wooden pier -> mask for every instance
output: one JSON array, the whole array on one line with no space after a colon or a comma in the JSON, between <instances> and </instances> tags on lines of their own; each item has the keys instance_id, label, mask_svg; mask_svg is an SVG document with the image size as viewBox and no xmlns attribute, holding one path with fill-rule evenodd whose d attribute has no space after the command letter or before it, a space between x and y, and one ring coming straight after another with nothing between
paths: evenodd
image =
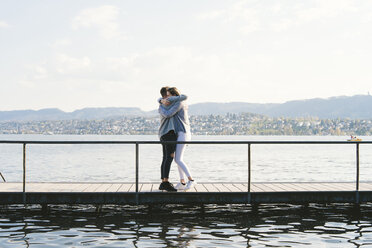
<instances>
[{"instance_id":1,"label":"wooden pier","mask_svg":"<svg viewBox=\"0 0 372 248\"><path fill-rule=\"evenodd\" d=\"M142 204L245 204L272 203L295 203L299 204L312 203L360 203L372 201L372 182L361 182L359 186L359 191L355 191L355 183L281 183L251 183L251 192L247 191L248 185L244 183L199 183L192 189L188 191L168 192L163 192L158 189L159 183L142 183L138 184L138 192L136 192L136 183L130 183L27 183L27 187L25 192L23 192L23 183L15 183L5 182L0 184L0 204L129 204L133 205Z\"/></svg>"},{"instance_id":2,"label":"wooden pier","mask_svg":"<svg viewBox=\"0 0 372 248\"><path fill-rule=\"evenodd\" d=\"M0 182L0 204L135 204L247 204L274 203L357 203L372 202L372 182L360 182L359 145L364 144L372 144L372 141L358 141L354 142L340 141L193 141L181 142L169 141L165 142L153 141L38 141L0 140L0 144L19 144L23 146L23 179L21 183ZM140 177L140 166L139 159L140 145L147 144L159 145L162 143L168 143L226 145L247 145L247 181L242 183L198 183L194 189L184 192L162 192L158 190L159 183L141 183L144 179ZM58 144L112 144L131 144L135 146L135 182L131 183L42 183L27 181L26 146L35 144L43 145ZM356 155L355 168L351 173L355 174L355 182L312 182L306 183L302 182L272 183L256 183L251 180L252 169L251 154L251 147L258 144L285 145L312 145L316 144L321 145L349 145L355 148Z\"/></svg>"}]
</instances>

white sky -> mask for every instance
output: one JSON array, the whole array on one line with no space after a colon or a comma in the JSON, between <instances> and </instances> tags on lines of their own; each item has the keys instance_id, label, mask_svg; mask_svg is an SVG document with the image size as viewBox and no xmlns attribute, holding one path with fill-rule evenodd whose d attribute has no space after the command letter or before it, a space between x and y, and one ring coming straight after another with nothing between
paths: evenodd
<instances>
[{"instance_id":1,"label":"white sky","mask_svg":"<svg viewBox=\"0 0 372 248\"><path fill-rule=\"evenodd\" d=\"M344 95L365 94L372 89L372 1L326 0L271 0L185 0L181 1L167 0L128 1L114 0L66 0L62 1L28 0L0 0L0 110L58 108L67 111L88 107L139 107L144 110L157 109L156 100L159 96L160 87L166 85L175 86L189 96L189 103L208 102L284 102L290 100Z\"/></svg>"}]
</instances>

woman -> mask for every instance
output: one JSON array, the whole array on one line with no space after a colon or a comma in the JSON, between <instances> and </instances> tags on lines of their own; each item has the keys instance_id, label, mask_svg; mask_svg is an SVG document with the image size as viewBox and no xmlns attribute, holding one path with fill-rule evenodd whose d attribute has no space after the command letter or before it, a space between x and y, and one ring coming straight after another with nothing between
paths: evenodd
<instances>
[{"instance_id":1,"label":"woman","mask_svg":"<svg viewBox=\"0 0 372 248\"><path fill-rule=\"evenodd\" d=\"M176 101L171 107L167 107L162 105L159 106L159 112L163 117L168 118L173 118L174 125L174 129L177 135L177 141L191 141L191 134L188 113L188 107L185 102ZM174 159L178 167L179 172L180 176L180 183L177 184L175 188L179 190L187 190L194 187L196 183L193 179L187 164L183 161L183 157L186 146L186 144L177 144ZM173 96L180 96L180 93L176 87L172 87L167 89L167 94L170 98ZM185 174L188 179L187 184L185 181Z\"/></svg>"}]
</instances>

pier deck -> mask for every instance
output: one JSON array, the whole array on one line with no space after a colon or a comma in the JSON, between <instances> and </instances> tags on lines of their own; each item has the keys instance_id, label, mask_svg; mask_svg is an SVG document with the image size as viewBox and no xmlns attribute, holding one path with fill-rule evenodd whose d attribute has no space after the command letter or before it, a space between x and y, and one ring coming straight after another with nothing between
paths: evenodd
<instances>
[{"instance_id":1,"label":"pier deck","mask_svg":"<svg viewBox=\"0 0 372 248\"><path fill-rule=\"evenodd\" d=\"M31 182L27 183L26 192L23 192L23 183L17 183L7 182L5 183L0 183L0 204L115 204L173 204L194 203L203 204L218 203L222 204L237 203L305 203L320 202L324 203L341 202L359 203L372 201L372 182L360 182L359 187L359 191L355 191L355 183L323 182L294 183L290 182L284 183L251 183L251 188L248 194L248 185L245 183L200 183L194 188L186 192L181 191L177 192L163 192L158 189L159 183L140 183L136 192L136 183L33 183Z\"/></svg>"},{"instance_id":2,"label":"pier deck","mask_svg":"<svg viewBox=\"0 0 372 248\"><path fill-rule=\"evenodd\" d=\"M372 182L360 182L360 160L359 151L360 145L372 144L372 141L357 141L353 142L343 141L234 141L168 141L164 142L158 141L123 141L119 140L101 141L69 141L47 140L0 140L0 144L18 144L22 145L23 156L22 165L23 178L22 183L0 183L0 204L188 204L209 204L213 203L220 204L227 204L286 203L355 203L372 202ZM168 143L176 144L221 145L247 145L247 183L200 183L192 190L185 192L162 192L158 190L159 183L143 183L139 173L140 169L140 145L158 145ZM33 183L27 181L26 146L35 145L45 145L131 145L135 146L135 183ZM328 182L322 183L254 183L251 179L252 170L251 147L258 145L347 145L355 148L355 170L349 173L355 173L355 182L345 183Z\"/></svg>"}]
</instances>

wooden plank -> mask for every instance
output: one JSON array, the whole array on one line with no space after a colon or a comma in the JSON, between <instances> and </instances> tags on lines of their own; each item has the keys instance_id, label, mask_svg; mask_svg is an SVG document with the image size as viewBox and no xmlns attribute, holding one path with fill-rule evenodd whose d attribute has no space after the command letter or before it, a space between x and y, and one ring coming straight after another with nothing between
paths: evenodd
<instances>
[{"instance_id":1,"label":"wooden plank","mask_svg":"<svg viewBox=\"0 0 372 248\"><path fill-rule=\"evenodd\" d=\"M323 186L323 191L342 191L353 190L352 187L352 185L348 183L318 183L317 186L318 188L322 186Z\"/></svg>"},{"instance_id":2,"label":"wooden plank","mask_svg":"<svg viewBox=\"0 0 372 248\"><path fill-rule=\"evenodd\" d=\"M302 187L303 185L306 189L307 187L307 191L330 191L330 189L325 186L321 183L302 183Z\"/></svg>"},{"instance_id":3,"label":"wooden plank","mask_svg":"<svg viewBox=\"0 0 372 248\"><path fill-rule=\"evenodd\" d=\"M253 184L252 182L251 187L251 191L254 192L265 192L266 190L266 188L262 186L262 183L255 183ZM246 184L242 184L246 187L248 186Z\"/></svg>"},{"instance_id":4,"label":"wooden plank","mask_svg":"<svg viewBox=\"0 0 372 248\"><path fill-rule=\"evenodd\" d=\"M184 192L197 192L196 187L198 185L197 183L194 187L187 190ZM182 192L181 190L180 192Z\"/></svg>"},{"instance_id":5,"label":"wooden plank","mask_svg":"<svg viewBox=\"0 0 372 248\"><path fill-rule=\"evenodd\" d=\"M287 191L295 191L293 192L301 191L301 189L300 189L295 185L291 183L281 183L281 186Z\"/></svg>"},{"instance_id":6,"label":"wooden plank","mask_svg":"<svg viewBox=\"0 0 372 248\"><path fill-rule=\"evenodd\" d=\"M225 183L221 185L224 189L224 190L220 192L237 192L237 189L232 185L234 184L227 184Z\"/></svg>"},{"instance_id":7,"label":"wooden plank","mask_svg":"<svg viewBox=\"0 0 372 248\"><path fill-rule=\"evenodd\" d=\"M298 188L298 186L292 183L281 183L282 188L286 189L284 190L286 191L290 191L295 192L302 191L302 189L300 188Z\"/></svg>"},{"instance_id":8,"label":"wooden plank","mask_svg":"<svg viewBox=\"0 0 372 248\"><path fill-rule=\"evenodd\" d=\"M309 189L309 185L306 183L291 183L292 187L296 188L298 192L299 191L303 192L308 191L315 191L315 188L310 187Z\"/></svg>"},{"instance_id":9,"label":"wooden plank","mask_svg":"<svg viewBox=\"0 0 372 248\"><path fill-rule=\"evenodd\" d=\"M360 183L360 190L365 191L372 191L372 183Z\"/></svg>"},{"instance_id":10,"label":"wooden plank","mask_svg":"<svg viewBox=\"0 0 372 248\"><path fill-rule=\"evenodd\" d=\"M121 187L121 183L115 183L111 185L112 186L105 191L107 192L117 192L120 187Z\"/></svg>"},{"instance_id":11,"label":"wooden plank","mask_svg":"<svg viewBox=\"0 0 372 248\"><path fill-rule=\"evenodd\" d=\"M344 190L344 187L343 186L336 183L323 183L323 185L327 186L330 192L331 191L340 191Z\"/></svg>"},{"instance_id":12,"label":"wooden plank","mask_svg":"<svg viewBox=\"0 0 372 248\"><path fill-rule=\"evenodd\" d=\"M135 187L134 184L122 184L120 188L119 188L117 192L128 192L130 191Z\"/></svg>"},{"instance_id":13,"label":"wooden plank","mask_svg":"<svg viewBox=\"0 0 372 248\"><path fill-rule=\"evenodd\" d=\"M94 192L106 192L108 188L110 188L112 184L111 183L109 184L103 183L105 184L100 184L100 186L96 188Z\"/></svg>"},{"instance_id":14,"label":"wooden plank","mask_svg":"<svg viewBox=\"0 0 372 248\"><path fill-rule=\"evenodd\" d=\"M36 188L38 189L34 191L36 192L59 192L64 189L72 187L71 186L71 184L67 183L43 183L44 185L40 186L43 188ZM44 191L41 191L42 190Z\"/></svg>"},{"instance_id":15,"label":"wooden plank","mask_svg":"<svg viewBox=\"0 0 372 248\"><path fill-rule=\"evenodd\" d=\"M39 183L41 184L35 183L31 183L31 187L33 187L29 189L29 192L59 192L63 191L66 192L70 192L72 188L76 187L76 184L66 183Z\"/></svg>"},{"instance_id":16,"label":"wooden plank","mask_svg":"<svg viewBox=\"0 0 372 248\"><path fill-rule=\"evenodd\" d=\"M195 190L198 192L208 192L208 191L204 185L205 184L199 184L195 185Z\"/></svg>"},{"instance_id":17,"label":"wooden plank","mask_svg":"<svg viewBox=\"0 0 372 248\"><path fill-rule=\"evenodd\" d=\"M287 183L289 185L287 186L291 188L291 191L298 192L305 191L306 189L305 187L301 187L301 184L291 182Z\"/></svg>"},{"instance_id":18,"label":"wooden plank","mask_svg":"<svg viewBox=\"0 0 372 248\"><path fill-rule=\"evenodd\" d=\"M293 189L296 189L296 193L298 191L300 192L309 191L309 188L307 184L301 183L287 183L290 184ZM316 189L311 188L311 191L313 191Z\"/></svg>"},{"instance_id":19,"label":"wooden plank","mask_svg":"<svg viewBox=\"0 0 372 248\"><path fill-rule=\"evenodd\" d=\"M297 189L297 191L308 191L308 188L307 187L302 185L302 183L289 183L293 186L292 187Z\"/></svg>"},{"instance_id":20,"label":"wooden plank","mask_svg":"<svg viewBox=\"0 0 372 248\"><path fill-rule=\"evenodd\" d=\"M90 191L88 192L94 192L100 187L105 184L99 183L95 183L91 185L88 190Z\"/></svg>"},{"instance_id":21,"label":"wooden plank","mask_svg":"<svg viewBox=\"0 0 372 248\"><path fill-rule=\"evenodd\" d=\"M338 191L350 190L354 190L356 189L355 184L356 183L345 183L347 184L341 183L337 183L331 182L333 183L324 183L326 184Z\"/></svg>"},{"instance_id":22,"label":"wooden plank","mask_svg":"<svg viewBox=\"0 0 372 248\"><path fill-rule=\"evenodd\" d=\"M321 183L309 183L309 186L313 188L314 188L315 191L331 191L330 187L326 187L328 186Z\"/></svg>"},{"instance_id":23,"label":"wooden plank","mask_svg":"<svg viewBox=\"0 0 372 248\"><path fill-rule=\"evenodd\" d=\"M232 185L236 190L234 191L241 192L248 192L248 187L243 185L244 184L234 184L236 183L232 184ZM252 188L252 185L251 186Z\"/></svg>"},{"instance_id":24,"label":"wooden plank","mask_svg":"<svg viewBox=\"0 0 372 248\"><path fill-rule=\"evenodd\" d=\"M210 183L206 183L204 184L205 188L209 191L207 192L219 192L218 188L215 187L214 184Z\"/></svg>"},{"instance_id":25,"label":"wooden plank","mask_svg":"<svg viewBox=\"0 0 372 248\"><path fill-rule=\"evenodd\" d=\"M73 185L75 186L72 190L72 192L76 192L81 191L79 190L87 184L85 183L77 183Z\"/></svg>"},{"instance_id":26,"label":"wooden plank","mask_svg":"<svg viewBox=\"0 0 372 248\"><path fill-rule=\"evenodd\" d=\"M352 191L356 190L356 183L338 183L339 186L343 187L343 190L346 191Z\"/></svg>"},{"instance_id":27,"label":"wooden plank","mask_svg":"<svg viewBox=\"0 0 372 248\"><path fill-rule=\"evenodd\" d=\"M30 183L30 185L28 191L31 192L57 192L61 189L63 185L56 183Z\"/></svg>"},{"instance_id":28,"label":"wooden plank","mask_svg":"<svg viewBox=\"0 0 372 248\"><path fill-rule=\"evenodd\" d=\"M87 184L87 187L82 191L85 192L94 192L94 190L98 187L99 187L100 184Z\"/></svg>"},{"instance_id":29,"label":"wooden plank","mask_svg":"<svg viewBox=\"0 0 372 248\"><path fill-rule=\"evenodd\" d=\"M77 186L75 184L71 183L51 183L53 184L54 192L63 192L70 191L73 187Z\"/></svg>"},{"instance_id":30,"label":"wooden plank","mask_svg":"<svg viewBox=\"0 0 372 248\"><path fill-rule=\"evenodd\" d=\"M217 192L230 192L228 191L227 191L226 187L223 187L223 185L219 183L213 183L215 184L211 184L219 191Z\"/></svg>"},{"instance_id":31,"label":"wooden plank","mask_svg":"<svg viewBox=\"0 0 372 248\"><path fill-rule=\"evenodd\" d=\"M318 190L314 184L308 183L300 183L296 184L298 188L299 187L300 187L304 189L303 191L318 191Z\"/></svg>"},{"instance_id":32,"label":"wooden plank","mask_svg":"<svg viewBox=\"0 0 372 248\"><path fill-rule=\"evenodd\" d=\"M143 186L144 185L139 183L138 186L138 192L141 192L141 190Z\"/></svg>"},{"instance_id":33,"label":"wooden plank","mask_svg":"<svg viewBox=\"0 0 372 248\"><path fill-rule=\"evenodd\" d=\"M26 191L29 192L56 192L57 184L39 183L29 183L27 184L26 185Z\"/></svg>"},{"instance_id":34,"label":"wooden plank","mask_svg":"<svg viewBox=\"0 0 372 248\"><path fill-rule=\"evenodd\" d=\"M277 192L277 187L276 189L273 185L272 187L272 184L260 183L259 186L262 190L263 189L264 192Z\"/></svg>"},{"instance_id":35,"label":"wooden plank","mask_svg":"<svg viewBox=\"0 0 372 248\"><path fill-rule=\"evenodd\" d=\"M151 192L152 190L152 184L146 183L144 185L143 183L140 191L141 192Z\"/></svg>"},{"instance_id":36,"label":"wooden plank","mask_svg":"<svg viewBox=\"0 0 372 248\"><path fill-rule=\"evenodd\" d=\"M90 183L86 183L86 185L84 182L84 187L81 188L83 189L79 192L87 192L85 191L89 189L88 188L92 185Z\"/></svg>"},{"instance_id":37,"label":"wooden plank","mask_svg":"<svg viewBox=\"0 0 372 248\"><path fill-rule=\"evenodd\" d=\"M277 190L275 191L292 191L292 188L291 188L285 185L287 184L283 183L272 183L271 186Z\"/></svg>"},{"instance_id":38,"label":"wooden plank","mask_svg":"<svg viewBox=\"0 0 372 248\"><path fill-rule=\"evenodd\" d=\"M12 183L7 182L3 183L0 183L0 192L21 192L23 191L23 187L22 183Z\"/></svg>"},{"instance_id":39,"label":"wooden plank","mask_svg":"<svg viewBox=\"0 0 372 248\"><path fill-rule=\"evenodd\" d=\"M83 192L88 186L88 184L86 183L78 183L75 188L72 189L72 192Z\"/></svg>"},{"instance_id":40,"label":"wooden plank","mask_svg":"<svg viewBox=\"0 0 372 248\"><path fill-rule=\"evenodd\" d=\"M220 184L216 184L216 185L220 191L221 192L236 192L236 188L231 184L227 183L222 183Z\"/></svg>"}]
</instances>

